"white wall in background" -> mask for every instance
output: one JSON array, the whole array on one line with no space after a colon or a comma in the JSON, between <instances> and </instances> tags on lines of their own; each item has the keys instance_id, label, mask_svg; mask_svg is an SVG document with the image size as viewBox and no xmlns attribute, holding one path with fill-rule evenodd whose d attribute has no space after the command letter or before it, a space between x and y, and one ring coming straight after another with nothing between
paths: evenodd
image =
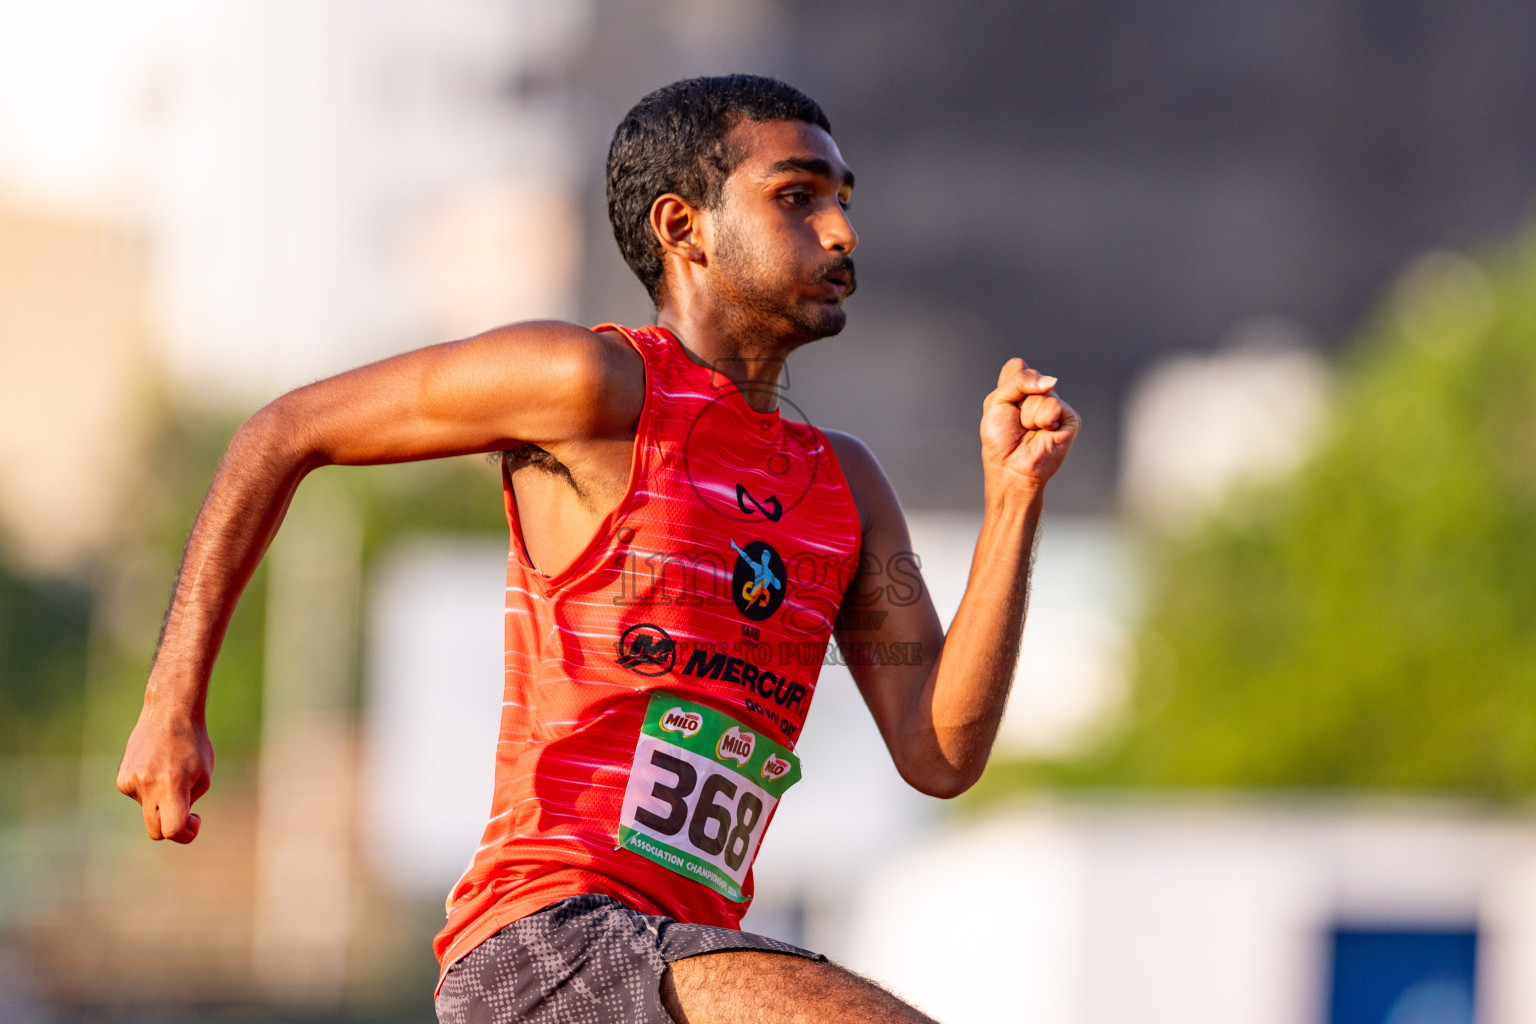
<instances>
[{"instance_id":1,"label":"white wall in background","mask_svg":"<svg viewBox=\"0 0 1536 1024\"><path fill-rule=\"evenodd\" d=\"M1397 801L1282 804L1178 801L1145 795L1095 803L1036 804L948 830L897 852L859 884L847 963L907 996L946 1024L1319 1024L1326 1019L1330 931L1335 928L1479 930L1478 1020L1490 1024L1526 1023L1536 1012L1536 917L1530 913L1536 862L1536 821L1443 804Z\"/></svg>"},{"instance_id":2,"label":"white wall in background","mask_svg":"<svg viewBox=\"0 0 1536 1024\"><path fill-rule=\"evenodd\" d=\"M1294 469L1308 456L1327 430L1331 368L1298 326L1280 317L1257 317L1237 325L1213 353L1171 356L1150 369L1128 398L1124 420L1121 491L1128 509L1162 526L1180 528L1199 522L1238 485L1269 479Z\"/></svg>"},{"instance_id":3,"label":"white wall in background","mask_svg":"<svg viewBox=\"0 0 1536 1024\"><path fill-rule=\"evenodd\" d=\"M1124 696L1132 621L1136 611L1139 580L1135 548L1124 527L1112 521L1047 515L1042 522L1033 576L1033 587L1013 693L999 736L997 753L1048 757L1068 752L1087 739ZM914 550L921 559L923 576L946 628L957 610L964 591L981 518L955 514L915 513L908 515Z\"/></svg>"},{"instance_id":4,"label":"white wall in background","mask_svg":"<svg viewBox=\"0 0 1536 1024\"><path fill-rule=\"evenodd\" d=\"M404 544L385 557L371 581L368 613L361 790L366 852L400 893L415 897L443 897L466 868L489 817L503 687L503 623L507 548L502 539L421 539Z\"/></svg>"},{"instance_id":5,"label":"white wall in background","mask_svg":"<svg viewBox=\"0 0 1536 1024\"><path fill-rule=\"evenodd\" d=\"M1087 883L1081 837L1047 818L996 822L965 830L952 829L914 847L895 851L858 882L851 926L852 942L844 957L849 966L876 979L945 1024L1067 1024L1081 1019L1083 902Z\"/></svg>"}]
</instances>

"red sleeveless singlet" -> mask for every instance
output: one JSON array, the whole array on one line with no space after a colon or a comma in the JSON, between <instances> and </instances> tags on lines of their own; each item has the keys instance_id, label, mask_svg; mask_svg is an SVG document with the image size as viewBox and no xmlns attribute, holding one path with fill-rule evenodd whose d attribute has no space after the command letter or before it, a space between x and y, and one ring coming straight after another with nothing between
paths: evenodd
<instances>
[{"instance_id":1,"label":"red sleeveless singlet","mask_svg":"<svg viewBox=\"0 0 1536 1024\"><path fill-rule=\"evenodd\" d=\"M469 868L448 897L448 920L433 946L443 970L504 926L566 896L599 892L638 910L694 923L736 927L752 895L751 862L780 795L800 777L795 749L843 594L857 567L861 530L851 493L825 436L812 425L752 410L728 377L693 362L667 330L602 325L594 330L619 330L645 361L646 394L636 436L627 492L571 566L551 577L533 567L524 549L510 479L503 476L510 537L505 628L505 685L491 817Z\"/></svg>"}]
</instances>

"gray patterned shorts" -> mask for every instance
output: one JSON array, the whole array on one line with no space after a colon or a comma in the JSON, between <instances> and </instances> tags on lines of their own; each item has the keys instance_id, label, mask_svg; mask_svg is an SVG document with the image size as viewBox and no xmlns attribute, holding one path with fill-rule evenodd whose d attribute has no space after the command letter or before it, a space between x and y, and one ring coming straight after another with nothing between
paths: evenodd
<instances>
[{"instance_id":1,"label":"gray patterned shorts","mask_svg":"<svg viewBox=\"0 0 1536 1024\"><path fill-rule=\"evenodd\" d=\"M680 923L670 918L639 913L606 896L590 894L566 898L501 929L451 967L435 1000L439 1024L673 1024L660 999L660 981L668 963L699 955L736 950L755 950L825 960L821 955L767 937L724 928Z\"/></svg>"}]
</instances>

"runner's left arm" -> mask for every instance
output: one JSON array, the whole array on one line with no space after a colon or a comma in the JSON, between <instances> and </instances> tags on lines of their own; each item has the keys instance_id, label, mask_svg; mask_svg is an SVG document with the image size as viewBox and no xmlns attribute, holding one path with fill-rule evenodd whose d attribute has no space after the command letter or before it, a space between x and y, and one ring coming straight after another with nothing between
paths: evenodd
<instances>
[{"instance_id":1,"label":"runner's left arm","mask_svg":"<svg viewBox=\"0 0 1536 1024\"><path fill-rule=\"evenodd\" d=\"M984 400L981 432L985 490L985 512L964 595L948 633L944 633L912 553L909 532L896 495L871 452L849 435L828 433L859 508L864 534L859 570L848 589L835 629L836 639L903 779L922 792L937 797L955 797L973 785L985 768L1007 702L1022 635L1032 554L1046 484L1064 460L1080 426L1077 414L1054 394L1055 381L1014 358L1002 367L997 388Z\"/></svg>"}]
</instances>

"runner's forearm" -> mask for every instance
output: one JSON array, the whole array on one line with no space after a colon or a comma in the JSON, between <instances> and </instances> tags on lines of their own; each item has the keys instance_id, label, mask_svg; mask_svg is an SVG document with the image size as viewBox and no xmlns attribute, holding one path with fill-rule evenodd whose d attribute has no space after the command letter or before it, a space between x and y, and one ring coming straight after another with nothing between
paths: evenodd
<instances>
[{"instance_id":1,"label":"runner's forearm","mask_svg":"<svg viewBox=\"0 0 1536 1024\"><path fill-rule=\"evenodd\" d=\"M178 709L202 720L208 680L235 605L280 524L300 479L320 462L300 445L279 401L260 411L240 428L227 449L194 524L185 550L146 691L145 702Z\"/></svg>"},{"instance_id":2,"label":"runner's forearm","mask_svg":"<svg viewBox=\"0 0 1536 1024\"><path fill-rule=\"evenodd\" d=\"M932 773L950 777L943 789L962 793L980 777L991 751L1007 701L1017 660L1027 604L1031 557L1041 510L1043 490L990 492L963 599L944 640L938 660L927 678L922 696L928 728L923 730L934 745Z\"/></svg>"}]
</instances>

